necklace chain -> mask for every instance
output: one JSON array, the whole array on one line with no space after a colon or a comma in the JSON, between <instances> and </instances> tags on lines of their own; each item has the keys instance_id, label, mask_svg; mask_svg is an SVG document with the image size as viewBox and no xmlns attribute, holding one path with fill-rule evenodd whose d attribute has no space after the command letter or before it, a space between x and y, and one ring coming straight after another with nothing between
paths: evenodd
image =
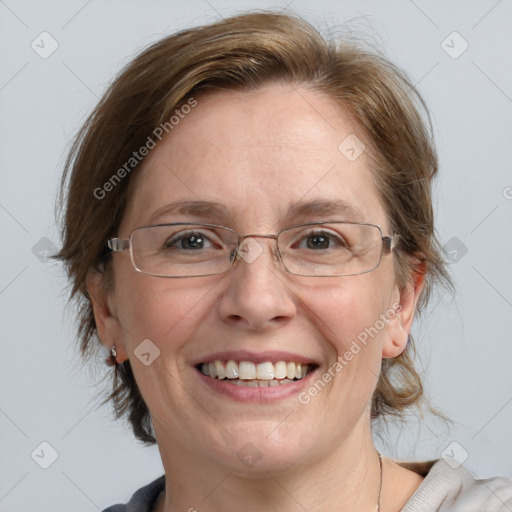
<instances>
[{"instance_id":1,"label":"necklace chain","mask_svg":"<svg viewBox=\"0 0 512 512\"><path fill-rule=\"evenodd\" d=\"M378 494L377 507L376 508L377 512L380 512L380 498L382 486L382 457L380 452L377 452L379 457L380 475L380 479L379 490Z\"/></svg>"}]
</instances>

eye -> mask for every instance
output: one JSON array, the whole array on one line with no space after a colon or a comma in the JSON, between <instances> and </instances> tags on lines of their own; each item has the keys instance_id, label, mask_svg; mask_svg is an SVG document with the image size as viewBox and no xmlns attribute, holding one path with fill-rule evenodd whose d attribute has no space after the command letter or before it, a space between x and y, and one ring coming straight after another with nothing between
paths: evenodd
<instances>
[{"instance_id":1,"label":"eye","mask_svg":"<svg viewBox=\"0 0 512 512\"><path fill-rule=\"evenodd\" d=\"M190 231L186 232L180 232L168 238L164 243L164 247L170 249L188 250L195 251L203 249L210 249L215 247L209 237L202 232L198 231ZM211 233L213 239L213 232L212 234Z\"/></svg>"},{"instance_id":2,"label":"eye","mask_svg":"<svg viewBox=\"0 0 512 512\"><path fill-rule=\"evenodd\" d=\"M322 230L315 230L305 235L300 238L298 248L315 250L324 249L344 248L348 248L348 244L342 235L330 231Z\"/></svg>"}]
</instances>

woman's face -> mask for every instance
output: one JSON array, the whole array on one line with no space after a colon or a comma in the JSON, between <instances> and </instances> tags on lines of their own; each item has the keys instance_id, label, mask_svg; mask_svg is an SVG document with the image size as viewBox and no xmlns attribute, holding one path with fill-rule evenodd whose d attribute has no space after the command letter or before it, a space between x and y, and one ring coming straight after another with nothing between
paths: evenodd
<instances>
[{"instance_id":1,"label":"woman's face","mask_svg":"<svg viewBox=\"0 0 512 512\"><path fill-rule=\"evenodd\" d=\"M264 470L279 471L324 457L350 437L355 451L359 440L368 439L371 398L379 377L382 357L395 357L403 351L414 308L413 298L407 302L395 283L392 255L384 253L379 268L369 273L343 277L305 277L288 274L275 256L275 240L255 238L264 251L241 261L223 275L174 279L149 276L134 271L128 252L113 255L114 285L108 296L108 313L95 309L100 338L110 347L115 342L120 360L129 357L139 387L150 411L160 449L165 446L179 459L180 453L203 465L222 465L236 473ZM381 226L383 235L389 235L389 225L364 152L355 160L349 148L353 135L364 138L339 107L325 96L307 89L273 84L257 92L219 92L199 98L195 107L147 157L132 186L132 193L118 235L126 239L133 229L145 225L178 222L206 222L225 225L243 234L272 234L291 224L331 219L356 220ZM317 369L298 382L266 387L242 387L202 375L195 365L215 359L256 362L313 362ZM165 212L166 206L178 201L221 203L228 214L224 217L202 213ZM337 200L351 207L322 213L320 207L299 214L293 205ZM136 355L141 350L148 354L143 363ZM352 348L352 357L344 355ZM398 303L404 308L396 313Z\"/></svg>"}]
</instances>

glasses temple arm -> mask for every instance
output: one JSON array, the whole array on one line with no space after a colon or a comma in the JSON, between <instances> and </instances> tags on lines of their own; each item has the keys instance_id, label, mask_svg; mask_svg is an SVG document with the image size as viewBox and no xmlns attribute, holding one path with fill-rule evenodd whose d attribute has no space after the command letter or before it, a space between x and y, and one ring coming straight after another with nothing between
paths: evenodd
<instances>
[{"instance_id":1,"label":"glasses temple arm","mask_svg":"<svg viewBox=\"0 0 512 512\"><path fill-rule=\"evenodd\" d=\"M383 237L382 236L383 245L385 250L390 252L391 251L397 246L400 235L396 234L392 234L394 235Z\"/></svg>"},{"instance_id":2,"label":"glasses temple arm","mask_svg":"<svg viewBox=\"0 0 512 512\"><path fill-rule=\"evenodd\" d=\"M110 251L115 252L121 252L126 249L130 247L130 243L129 239L112 238L107 241L107 245Z\"/></svg>"}]
</instances>

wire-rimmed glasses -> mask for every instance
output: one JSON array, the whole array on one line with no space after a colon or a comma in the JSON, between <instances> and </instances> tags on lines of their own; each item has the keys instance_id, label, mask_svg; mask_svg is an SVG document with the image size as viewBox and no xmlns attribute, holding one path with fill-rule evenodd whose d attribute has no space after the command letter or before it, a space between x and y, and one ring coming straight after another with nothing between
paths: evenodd
<instances>
[{"instance_id":1,"label":"wire-rimmed glasses","mask_svg":"<svg viewBox=\"0 0 512 512\"><path fill-rule=\"evenodd\" d=\"M383 252L390 253L395 247L400 235L383 236L380 227L374 224L339 221L313 222L289 226L274 234L256 234L240 235L234 230L225 226L205 223L181 223L161 224L136 228L130 234L128 239L112 238L107 241L108 248L114 252L121 252L129 248L132 264L138 272L157 277L196 277L226 273L242 258L249 262L255 257L248 259L248 253L261 246L248 243L247 238L270 238L276 240L276 253L286 271L294 275L317 277L348 276L371 272L379 266Z\"/></svg>"}]
</instances>

